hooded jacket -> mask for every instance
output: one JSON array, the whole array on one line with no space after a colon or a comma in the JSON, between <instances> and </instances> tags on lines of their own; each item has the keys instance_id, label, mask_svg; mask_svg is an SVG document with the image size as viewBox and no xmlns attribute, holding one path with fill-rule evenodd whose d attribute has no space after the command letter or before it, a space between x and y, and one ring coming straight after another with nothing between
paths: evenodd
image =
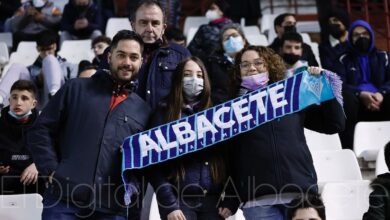
<instances>
[{"instance_id":1,"label":"hooded jacket","mask_svg":"<svg viewBox=\"0 0 390 220\"><path fill-rule=\"evenodd\" d=\"M343 82L343 89L352 92L357 95L359 95L361 91L366 91L362 85L363 84L369 84L374 87L377 91L370 91L373 92L380 92L383 94L390 92L390 73L389 56L388 52L377 50L374 45L374 33L369 24L362 20L358 20L351 24L349 31L348 42L347 40L348 48L345 54L341 55L334 69L337 74L339 74ZM353 31L357 26L361 26L367 29L370 35L370 45L367 53L365 54L360 53L352 42L352 35Z\"/></svg>"}]
</instances>

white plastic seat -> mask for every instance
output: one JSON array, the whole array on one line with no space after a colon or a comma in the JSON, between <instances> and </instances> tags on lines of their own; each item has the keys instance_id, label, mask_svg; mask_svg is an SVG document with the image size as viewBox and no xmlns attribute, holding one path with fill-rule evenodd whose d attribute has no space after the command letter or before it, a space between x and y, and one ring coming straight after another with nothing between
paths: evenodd
<instances>
[{"instance_id":1,"label":"white plastic seat","mask_svg":"<svg viewBox=\"0 0 390 220\"><path fill-rule=\"evenodd\" d=\"M118 31L125 29L128 30L132 30L131 24L128 18L124 18L114 17L108 19L105 32L106 36L112 39Z\"/></svg>"},{"instance_id":2,"label":"white plastic seat","mask_svg":"<svg viewBox=\"0 0 390 220\"><path fill-rule=\"evenodd\" d=\"M35 56L36 59L39 54L39 53L37 49L37 43L32 41L22 41L18 44L16 52L23 54L30 54L31 56Z\"/></svg>"},{"instance_id":3,"label":"white plastic seat","mask_svg":"<svg viewBox=\"0 0 390 220\"><path fill-rule=\"evenodd\" d=\"M323 191L321 195L324 202L326 213L326 218L332 220L361 220L364 213L368 210L369 206L369 195L372 191L369 186L370 181L366 180L360 181L352 181L336 183L327 183L324 187Z\"/></svg>"},{"instance_id":4,"label":"white plastic seat","mask_svg":"<svg viewBox=\"0 0 390 220\"><path fill-rule=\"evenodd\" d=\"M310 44L312 42L309 34L307 33L300 33L300 34L302 37L304 43Z\"/></svg>"},{"instance_id":5,"label":"white plastic seat","mask_svg":"<svg viewBox=\"0 0 390 220\"><path fill-rule=\"evenodd\" d=\"M323 183L344 181L353 180L362 180L362 175L358 163L357 159L355 155L352 151L348 149L343 150L329 151L315 151L311 152L315 169L317 174L318 182L320 188L325 184Z\"/></svg>"},{"instance_id":6,"label":"white plastic seat","mask_svg":"<svg viewBox=\"0 0 390 220\"><path fill-rule=\"evenodd\" d=\"M334 150L340 150L342 149L341 142L338 135L336 134L329 135L310 130L305 128L304 131L306 139L307 144L311 152L315 151Z\"/></svg>"},{"instance_id":7,"label":"white plastic seat","mask_svg":"<svg viewBox=\"0 0 390 220\"><path fill-rule=\"evenodd\" d=\"M149 220L160 219L161 219L160 217L156 195L154 192L153 195L150 208L149 216Z\"/></svg>"},{"instance_id":8,"label":"white plastic seat","mask_svg":"<svg viewBox=\"0 0 390 220\"><path fill-rule=\"evenodd\" d=\"M188 32L186 39L187 45L191 42L197 31L198 31L199 27L191 27Z\"/></svg>"},{"instance_id":9,"label":"white plastic seat","mask_svg":"<svg viewBox=\"0 0 390 220\"><path fill-rule=\"evenodd\" d=\"M243 32L245 36L250 35L259 35L261 34L259 29L258 26L254 25L250 26L245 26L241 29L243 29Z\"/></svg>"},{"instance_id":10,"label":"white plastic seat","mask_svg":"<svg viewBox=\"0 0 390 220\"><path fill-rule=\"evenodd\" d=\"M389 172L389 170L386 163L384 153L384 147L382 147L379 152L376 161L375 172L376 176Z\"/></svg>"},{"instance_id":11,"label":"white plastic seat","mask_svg":"<svg viewBox=\"0 0 390 220\"><path fill-rule=\"evenodd\" d=\"M254 35L245 35L250 45L264 46L268 46L268 41L265 35L261 34L258 34Z\"/></svg>"},{"instance_id":12,"label":"white plastic seat","mask_svg":"<svg viewBox=\"0 0 390 220\"><path fill-rule=\"evenodd\" d=\"M12 48L13 46L13 40L12 33L10 32L2 32L4 33L0 33L0 42L4 42L6 43L8 48Z\"/></svg>"},{"instance_id":13,"label":"white plastic seat","mask_svg":"<svg viewBox=\"0 0 390 220\"><path fill-rule=\"evenodd\" d=\"M357 157L361 157L368 161L375 161L377 157L379 151L384 145L390 141L390 121L380 121L376 122L358 122L355 127L354 140L354 151Z\"/></svg>"},{"instance_id":14,"label":"white plastic seat","mask_svg":"<svg viewBox=\"0 0 390 220\"><path fill-rule=\"evenodd\" d=\"M54 5L58 7L61 12L62 14L64 9L64 8L67 3L68 5L69 0L56 0L52 2L54 3Z\"/></svg>"},{"instance_id":15,"label":"white plastic seat","mask_svg":"<svg viewBox=\"0 0 390 220\"><path fill-rule=\"evenodd\" d=\"M27 219L32 220L40 220L42 212L43 207L42 202L42 197L38 194L18 194L16 195L0 195L0 219L9 220L23 220Z\"/></svg>"},{"instance_id":16,"label":"white plastic seat","mask_svg":"<svg viewBox=\"0 0 390 220\"><path fill-rule=\"evenodd\" d=\"M8 64L9 58L9 54L7 44L4 42L0 42L0 66L2 66L6 64L7 62Z\"/></svg>"},{"instance_id":17,"label":"white plastic seat","mask_svg":"<svg viewBox=\"0 0 390 220\"><path fill-rule=\"evenodd\" d=\"M199 28L202 24L206 24L210 21L204 16L187 16L184 23L184 27L183 32L186 37L191 27L195 27ZM186 43L189 44L189 42Z\"/></svg>"},{"instance_id":18,"label":"white plastic seat","mask_svg":"<svg viewBox=\"0 0 390 220\"><path fill-rule=\"evenodd\" d=\"M38 56L39 55L34 53L30 53L12 52L9 60L9 64L16 63L22 64L23 65L28 66L34 63Z\"/></svg>"},{"instance_id":19,"label":"white plastic seat","mask_svg":"<svg viewBox=\"0 0 390 220\"><path fill-rule=\"evenodd\" d=\"M61 57L65 58L68 62L72 63L77 64L82 60L87 60L91 61L93 59L94 55L91 49L91 40L67 40L65 41L64 41L61 47L61 50L57 52Z\"/></svg>"}]
</instances>

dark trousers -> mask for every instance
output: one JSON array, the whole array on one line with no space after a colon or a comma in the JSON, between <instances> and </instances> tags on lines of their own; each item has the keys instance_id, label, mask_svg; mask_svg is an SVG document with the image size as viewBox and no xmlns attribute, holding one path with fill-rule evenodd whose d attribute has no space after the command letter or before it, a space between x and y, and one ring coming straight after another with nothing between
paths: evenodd
<instances>
[{"instance_id":1,"label":"dark trousers","mask_svg":"<svg viewBox=\"0 0 390 220\"><path fill-rule=\"evenodd\" d=\"M208 195L204 196L200 196L181 198L179 200L179 204L180 208L187 220L223 220L224 218L219 215L218 212L218 208L219 196L213 195Z\"/></svg>"},{"instance_id":2,"label":"dark trousers","mask_svg":"<svg viewBox=\"0 0 390 220\"><path fill-rule=\"evenodd\" d=\"M82 219L93 220L126 220L125 216L116 215L99 212L89 209L78 207L72 204L62 201L56 199L46 198L43 201L43 205L42 220L78 220Z\"/></svg>"},{"instance_id":3,"label":"dark trousers","mask_svg":"<svg viewBox=\"0 0 390 220\"><path fill-rule=\"evenodd\" d=\"M362 103L359 97L353 93L348 91L343 91L344 105L344 109L346 116L346 126L344 131L339 134L341 141L343 149L353 149L353 142L355 126L359 121L383 121L390 120L390 94L384 95L384 100L381 106L380 111L371 111L366 108Z\"/></svg>"}]
</instances>

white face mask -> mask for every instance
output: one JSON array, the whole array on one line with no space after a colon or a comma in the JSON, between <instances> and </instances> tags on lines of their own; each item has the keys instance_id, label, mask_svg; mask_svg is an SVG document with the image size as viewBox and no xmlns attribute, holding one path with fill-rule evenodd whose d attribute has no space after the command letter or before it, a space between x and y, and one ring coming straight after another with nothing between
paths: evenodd
<instances>
[{"instance_id":1,"label":"white face mask","mask_svg":"<svg viewBox=\"0 0 390 220\"><path fill-rule=\"evenodd\" d=\"M207 19L208 18L211 22L212 21L216 19L220 18L222 17L218 14L217 10L208 10L205 15Z\"/></svg>"},{"instance_id":2,"label":"white face mask","mask_svg":"<svg viewBox=\"0 0 390 220\"><path fill-rule=\"evenodd\" d=\"M41 0L33 0L33 6L39 8L44 6L45 5L45 1Z\"/></svg>"},{"instance_id":3,"label":"white face mask","mask_svg":"<svg viewBox=\"0 0 390 220\"><path fill-rule=\"evenodd\" d=\"M199 96L203 90L203 83L204 83L203 79L195 77L184 77L182 83L183 81L183 92L186 99L187 100L190 102L191 102L196 100L197 96Z\"/></svg>"}]
</instances>

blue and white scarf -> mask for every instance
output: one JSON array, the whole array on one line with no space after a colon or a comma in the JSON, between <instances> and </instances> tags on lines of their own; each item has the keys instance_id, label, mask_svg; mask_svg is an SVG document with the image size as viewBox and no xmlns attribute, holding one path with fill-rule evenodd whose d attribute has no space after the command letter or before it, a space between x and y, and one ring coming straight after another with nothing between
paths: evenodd
<instances>
[{"instance_id":1,"label":"blue and white scarf","mask_svg":"<svg viewBox=\"0 0 390 220\"><path fill-rule=\"evenodd\" d=\"M131 136L125 139L123 145L122 175L126 190L125 199L126 204L130 204L130 197L136 189L130 183L125 174L126 170L139 169L201 150L245 132L249 131L263 124L283 116L300 111L311 105L320 103L334 98L336 98L342 106L341 85L343 84L337 75L328 71L323 71L320 76L311 75L307 71L303 71L287 79L275 83L237 98L189 116L148 130Z\"/></svg>"}]
</instances>

